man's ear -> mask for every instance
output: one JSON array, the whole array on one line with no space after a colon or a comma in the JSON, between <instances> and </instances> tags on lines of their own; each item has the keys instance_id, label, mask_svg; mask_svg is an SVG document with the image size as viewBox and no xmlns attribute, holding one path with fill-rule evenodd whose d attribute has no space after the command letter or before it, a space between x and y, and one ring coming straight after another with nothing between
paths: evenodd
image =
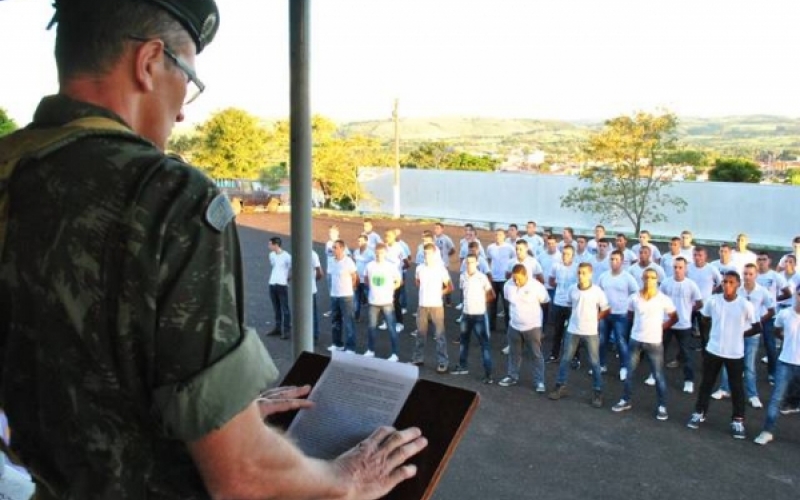
<instances>
[{"instance_id":1,"label":"man's ear","mask_svg":"<svg viewBox=\"0 0 800 500\"><path fill-rule=\"evenodd\" d=\"M134 53L133 58L135 75L135 80L140 88L147 92L153 91L155 86L154 79L156 72L163 63L164 53L162 40L154 39L141 44Z\"/></svg>"}]
</instances>

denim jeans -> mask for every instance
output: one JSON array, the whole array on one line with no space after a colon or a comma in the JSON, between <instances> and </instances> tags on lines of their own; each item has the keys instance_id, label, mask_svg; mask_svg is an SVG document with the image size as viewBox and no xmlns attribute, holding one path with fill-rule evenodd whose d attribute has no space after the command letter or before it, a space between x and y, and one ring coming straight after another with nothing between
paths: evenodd
<instances>
[{"instance_id":1,"label":"denim jeans","mask_svg":"<svg viewBox=\"0 0 800 500\"><path fill-rule=\"evenodd\" d=\"M774 333L774 317L765 322L762 322L763 341L768 360L768 373L770 377L775 377L776 365L778 354L776 339Z\"/></svg>"},{"instance_id":2,"label":"denim jeans","mask_svg":"<svg viewBox=\"0 0 800 500\"><path fill-rule=\"evenodd\" d=\"M565 338L566 324L570 317L571 313L571 308L553 304L550 308L549 321L549 325L553 335L551 350L551 356L555 358L559 358L562 351L562 342L566 348Z\"/></svg>"},{"instance_id":3,"label":"denim jeans","mask_svg":"<svg viewBox=\"0 0 800 500\"><path fill-rule=\"evenodd\" d=\"M491 376L493 367L492 362L489 337L485 314L474 315L464 314L460 326L460 341L459 364L463 367L467 368L469 348L471 336L474 333L480 344L482 355L483 366L486 375Z\"/></svg>"},{"instance_id":4,"label":"denim jeans","mask_svg":"<svg viewBox=\"0 0 800 500\"><path fill-rule=\"evenodd\" d=\"M620 368L627 367L629 359L628 346L629 322L626 314L610 314L599 322L599 357L601 366L606 366L607 347L611 336L613 336L616 344L620 359Z\"/></svg>"},{"instance_id":5,"label":"denim jeans","mask_svg":"<svg viewBox=\"0 0 800 500\"><path fill-rule=\"evenodd\" d=\"M723 366L729 370L731 375L730 381L733 410L732 418L737 418L744 419L745 413L745 400L742 376L744 367L744 358L732 359L719 357L705 350L703 356L703 375L701 381L695 408L696 412L705 414L708 410L712 389L719 373Z\"/></svg>"},{"instance_id":6,"label":"denim jeans","mask_svg":"<svg viewBox=\"0 0 800 500\"><path fill-rule=\"evenodd\" d=\"M789 386L792 381L800 380L800 365L789 364L781 361L777 362L775 384L773 392L769 402L764 426L764 430L770 432L774 430L779 413L780 406Z\"/></svg>"},{"instance_id":7,"label":"denim jeans","mask_svg":"<svg viewBox=\"0 0 800 500\"><path fill-rule=\"evenodd\" d=\"M756 368L756 359L759 348L760 340L760 335L755 335L744 339L745 344L744 355L744 380L746 395L747 398L758 397ZM723 367L721 376L720 389L727 392L731 392L727 370Z\"/></svg>"},{"instance_id":8,"label":"denim jeans","mask_svg":"<svg viewBox=\"0 0 800 500\"><path fill-rule=\"evenodd\" d=\"M359 282L354 292L354 317L356 321L360 320L362 307L365 308L368 306L367 300L368 294L368 289L364 283Z\"/></svg>"},{"instance_id":9,"label":"denim jeans","mask_svg":"<svg viewBox=\"0 0 800 500\"><path fill-rule=\"evenodd\" d=\"M542 328L534 328L529 330L521 331L509 326L507 333L509 348L507 375L514 380L518 380L520 368L523 356L523 348L532 360L533 380L534 386L545 383L545 365L541 347L542 337Z\"/></svg>"},{"instance_id":10,"label":"denim jeans","mask_svg":"<svg viewBox=\"0 0 800 500\"><path fill-rule=\"evenodd\" d=\"M428 327L431 322L434 326L434 335L436 343L437 360L437 364L447 366L449 358L448 357L444 323L444 307L419 307L418 311L417 322L418 331L412 356L412 362L422 362L424 359L424 351L428 334Z\"/></svg>"},{"instance_id":11,"label":"denim jeans","mask_svg":"<svg viewBox=\"0 0 800 500\"><path fill-rule=\"evenodd\" d=\"M379 314L383 313L387 326L387 330L390 336L391 348L391 353L398 356L397 342L398 344L398 336L394 314L393 304L379 305L369 304L369 315L367 349L371 351L375 352L375 337L377 333L377 329Z\"/></svg>"},{"instance_id":12,"label":"denim jeans","mask_svg":"<svg viewBox=\"0 0 800 500\"><path fill-rule=\"evenodd\" d=\"M356 349L355 328L355 324L353 316L353 296L345 297L331 297L330 301L332 314L332 336L334 345L338 347L345 347L345 349L355 351ZM345 341L342 340L342 333L344 329Z\"/></svg>"},{"instance_id":13,"label":"denim jeans","mask_svg":"<svg viewBox=\"0 0 800 500\"><path fill-rule=\"evenodd\" d=\"M787 391L784 397L784 404L791 406L800 406L800 377L794 377L789 383Z\"/></svg>"},{"instance_id":14,"label":"denim jeans","mask_svg":"<svg viewBox=\"0 0 800 500\"><path fill-rule=\"evenodd\" d=\"M673 329L667 331L664 336L663 346L665 354L673 337L677 339L680 354L679 358L683 363L684 381L694 381L694 350L692 346L692 328L684 329Z\"/></svg>"},{"instance_id":15,"label":"denim jeans","mask_svg":"<svg viewBox=\"0 0 800 500\"><path fill-rule=\"evenodd\" d=\"M408 270L403 270L401 274L402 279L403 283L399 289L397 290L398 294L398 302L401 308L407 308L408 305L407 296L406 284L407 285Z\"/></svg>"},{"instance_id":16,"label":"denim jeans","mask_svg":"<svg viewBox=\"0 0 800 500\"><path fill-rule=\"evenodd\" d=\"M629 356L628 372L624 384L624 390L623 399L630 402L632 395L632 389L633 381L635 377L634 373L638 365L641 353L646 354L650 367L650 373L655 377L658 406L666 406L666 394L667 390L664 372L664 351L663 344L659 343L645 343L631 339L628 346Z\"/></svg>"},{"instance_id":17,"label":"denim jeans","mask_svg":"<svg viewBox=\"0 0 800 500\"><path fill-rule=\"evenodd\" d=\"M314 343L318 342L320 336L319 321L319 315L317 307L317 295L315 292L312 296L312 310L313 318L312 322L313 326L313 335Z\"/></svg>"},{"instance_id":18,"label":"denim jeans","mask_svg":"<svg viewBox=\"0 0 800 500\"><path fill-rule=\"evenodd\" d=\"M288 285L281 285L273 284L269 286L269 291L275 318L275 329L286 334L290 333L291 329L291 315L289 307Z\"/></svg>"},{"instance_id":19,"label":"denim jeans","mask_svg":"<svg viewBox=\"0 0 800 500\"><path fill-rule=\"evenodd\" d=\"M550 312L553 306L553 302L555 294L555 289L546 289L549 297L549 307L543 309L543 314L542 321L543 327L548 324L548 320Z\"/></svg>"},{"instance_id":20,"label":"denim jeans","mask_svg":"<svg viewBox=\"0 0 800 500\"><path fill-rule=\"evenodd\" d=\"M602 375L599 360L599 335L579 335L566 331L563 342L564 346L561 356L557 380L557 385L564 385L567 380L567 375L570 368L570 363L578 348L581 342L585 342L589 357L593 380L593 389L596 391L602 391L603 387Z\"/></svg>"}]
</instances>

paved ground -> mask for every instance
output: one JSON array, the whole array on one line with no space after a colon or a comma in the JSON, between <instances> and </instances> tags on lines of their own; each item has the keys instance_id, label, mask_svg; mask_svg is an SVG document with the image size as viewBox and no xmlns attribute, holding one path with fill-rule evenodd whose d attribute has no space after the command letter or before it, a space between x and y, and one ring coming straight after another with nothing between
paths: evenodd
<instances>
[{"instance_id":1,"label":"paved ground","mask_svg":"<svg viewBox=\"0 0 800 500\"><path fill-rule=\"evenodd\" d=\"M589 406L590 378L584 368L570 373L571 397L556 403L532 392L530 366L524 363L521 385L509 388L481 385L479 352L474 347L470 357L471 374L464 376L436 375L431 362L420 371L423 377L480 391L483 402L449 467L434 498L444 500L543 498L549 499L663 498L786 499L800 497L800 415L781 417L775 442L763 448L751 443L763 422L764 410L747 409L748 441L736 441L729 436L730 401L712 402L708 420L698 432L685 428L695 397L681 393L682 382L679 370L668 370L670 421L660 423L653 418L655 390L639 382L635 387L633 410L620 415L610 412L610 406L619 398L622 388L617 376L606 377L606 405L600 411ZM272 312L267 293L268 265L268 238L277 235L289 238L289 216L284 214L246 214L239 217L246 276L247 321L263 335L271 328ZM354 242L361 228L361 218L315 217L314 236L315 248L321 255L329 224L338 223L347 242ZM414 250L421 232L433 224L404 221L374 220L377 231L400 226ZM262 337L284 372L291 364L289 343L271 337ZM496 378L500 379L505 370L502 334L492 338ZM447 336L456 338L458 328L454 320L458 311L447 309ZM401 333L401 358L408 359L411 351L411 337ZM330 331L328 319L322 318L322 346L328 346ZM320 311L327 310L325 284L319 293ZM765 404L771 392L769 385L759 385L760 395ZM548 388L555 379L555 366L547 365ZM460 228L447 228L447 232L456 242L461 233ZM458 346L448 343L451 361L456 359ZM412 315L406 315L406 331L414 330ZM360 343L364 343L366 327L363 322L359 325ZM387 340L378 349L379 355L388 353ZM408 290L412 307L416 301L416 291ZM428 343L428 359L433 360L433 342ZM766 379L765 365L759 365L760 379ZM646 370L641 366L636 378L645 379ZM487 232L480 232L482 241L492 241ZM612 373L618 367L611 361Z\"/></svg>"}]
</instances>

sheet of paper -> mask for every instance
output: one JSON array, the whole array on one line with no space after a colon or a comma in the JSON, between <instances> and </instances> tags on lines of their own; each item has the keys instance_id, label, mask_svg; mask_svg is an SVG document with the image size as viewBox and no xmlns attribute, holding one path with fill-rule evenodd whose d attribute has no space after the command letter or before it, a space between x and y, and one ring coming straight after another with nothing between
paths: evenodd
<instances>
[{"instance_id":1,"label":"sheet of paper","mask_svg":"<svg viewBox=\"0 0 800 500\"><path fill-rule=\"evenodd\" d=\"M315 407L298 412L287 432L303 451L310 456L323 459L334 458L359 443L381 425L392 425L406 401L418 378L418 367L408 364L394 363L378 358L369 358L351 353L334 352L330 363L309 395L309 399L315 402Z\"/></svg>"}]
</instances>

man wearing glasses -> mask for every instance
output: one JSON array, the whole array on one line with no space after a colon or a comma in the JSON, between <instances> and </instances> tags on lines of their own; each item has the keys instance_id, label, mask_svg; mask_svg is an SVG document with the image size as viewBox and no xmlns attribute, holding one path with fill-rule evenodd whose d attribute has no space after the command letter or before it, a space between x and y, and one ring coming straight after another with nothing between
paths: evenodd
<instances>
[{"instance_id":1,"label":"man wearing glasses","mask_svg":"<svg viewBox=\"0 0 800 500\"><path fill-rule=\"evenodd\" d=\"M60 92L41 101L30 126L0 140L0 164L14 168L13 175L0 179L0 366L0 407L7 411L14 438L11 447L37 479L36 498L124 499L277 498L379 498L416 471L403 463L426 445L418 430L379 429L359 447L333 461L315 460L303 455L289 440L262 422L268 414L311 406L301 399L310 388L281 388L258 396L277 379L277 371L256 333L244 325L240 251L231 205L207 176L163 151L174 124L183 120L185 107L204 87L193 71L195 58L214 37L220 16L213 0L55 0L56 52Z\"/></svg>"}]
</instances>

